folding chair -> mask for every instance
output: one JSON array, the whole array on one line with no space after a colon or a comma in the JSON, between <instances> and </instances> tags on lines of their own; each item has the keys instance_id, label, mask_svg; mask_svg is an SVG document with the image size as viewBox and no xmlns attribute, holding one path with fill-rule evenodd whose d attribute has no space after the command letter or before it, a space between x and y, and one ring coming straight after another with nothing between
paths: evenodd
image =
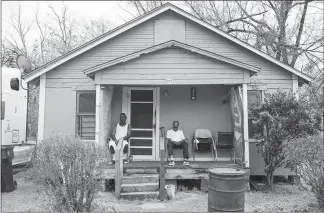
<instances>
[{"instance_id":1,"label":"folding chair","mask_svg":"<svg viewBox=\"0 0 324 213\"><path fill-rule=\"evenodd\" d=\"M232 151L231 160L234 160L234 133L232 132L218 132L217 142L216 145L217 149L231 149Z\"/></svg>"},{"instance_id":2,"label":"folding chair","mask_svg":"<svg viewBox=\"0 0 324 213\"><path fill-rule=\"evenodd\" d=\"M193 137L192 144L192 150L193 160L195 161L194 151L195 152L212 151L212 154L215 162L217 159L217 155L216 144L213 136L212 135L210 130L208 129L196 129ZM208 145L209 143L209 147L208 150L202 150L201 145Z\"/></svg>"}]
</instances>

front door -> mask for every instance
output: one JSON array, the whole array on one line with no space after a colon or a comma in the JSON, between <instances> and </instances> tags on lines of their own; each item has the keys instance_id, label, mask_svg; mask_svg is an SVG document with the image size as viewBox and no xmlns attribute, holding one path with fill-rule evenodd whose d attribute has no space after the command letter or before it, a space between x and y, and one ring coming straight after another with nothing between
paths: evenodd
<instances>
[{"instance_id":1,"label":"front door","mask_svg":"<svg viewBox=\"0 0 324 213\"><path fill-rule=\"evenodd\" d=\"M156 142L157 144L156 137L156 88L137 88L133 87L128 89L128 101L129 105L128 109L129 119L132 129L132 134L130 140L130 153L133 157L134 160L156 160Z\"/></svg>"}]
</instances>

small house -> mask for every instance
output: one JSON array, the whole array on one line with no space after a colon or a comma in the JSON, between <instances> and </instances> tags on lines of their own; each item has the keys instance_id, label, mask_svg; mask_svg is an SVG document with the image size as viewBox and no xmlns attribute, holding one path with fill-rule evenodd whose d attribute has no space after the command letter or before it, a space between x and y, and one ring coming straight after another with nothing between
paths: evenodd
<instances>
[{"instance_id":1,"label":"small house","mask_svg":"<svg viewBox=\"0 0 324 213\"><path fill-rule=\"evenodd\" d=\"M189 153L192 153L192 139L196 129L209 129L217 140L219 134L235 132L233 149L217 149L218 158L215 163L211 152L195 152L195 161L190 168L187 179L197 179L192 175L196 165L211 167L222 162L243 164L249 170L251 175L263 175L264 162L258 155L252 135L254 126L249 121L248 102L261 101L265 93L276 92L279 87L284 91L296 91L300 85L310 82L312 78L257 49L201 20L179 8L168 3L128 22L79 47L23 76L26 83L40 78L38 141L56 132L75 134L86 140L92 140L103 148L110 136L111 127L118 122L120 113L125 112L132 127L132 136L130 140L130 152L133 157L133 164L139 168L148 166L147 162L160 162L161 127L171 129L173 120L178 120L183 131L189 142ZM179 171L175 171L166 173L166 179L177 179ZM176 160L182 160L182 153L178 151L175 155ZM287 170L281 169L282 174L291 174Z\"/></svg>"}]
</instances>

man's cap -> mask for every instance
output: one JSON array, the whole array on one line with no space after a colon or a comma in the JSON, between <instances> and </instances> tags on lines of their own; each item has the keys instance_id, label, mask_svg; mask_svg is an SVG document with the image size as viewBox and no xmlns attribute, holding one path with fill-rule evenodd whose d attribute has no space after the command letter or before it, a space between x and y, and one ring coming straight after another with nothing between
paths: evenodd
<instances>
[{"instance_id":1,"label":"man's cap","mask_svg":"<svg viewBox=\"0 0 324 213\"><path fill-rule=\"evenodd\" d=\"M173 123L173 127L179 127L179 122L178 121L174 121Z\"/></svg>"}]
</instances>

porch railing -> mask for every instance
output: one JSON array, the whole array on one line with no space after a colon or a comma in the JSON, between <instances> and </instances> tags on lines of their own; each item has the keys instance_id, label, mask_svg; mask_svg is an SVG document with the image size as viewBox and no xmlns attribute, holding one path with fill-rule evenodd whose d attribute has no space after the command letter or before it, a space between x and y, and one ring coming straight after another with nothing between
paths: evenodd
<instances>
[{"instance_id":1,"label":"porch railing","mask_svg":"<svg viewBox=\"0 0 324 213\"><path fill-rule=\"evenodd\" d=\"M165 131L164 127L161 127L160 130L160 182L159 195L159 199L163 201L165 197L165 165L164 167L165 161L165 139L166 141Z\"/></svg>"},{"instance_id":2,"label":"porch railing","mask_svg":"<svg viewBox=\"0 0 324 213\"><path fill-rule=\"evenodd\" d=\"M118 199L120 198L121 188L123 176L123 148L122 150L124 140L122 139L121 138L118 142L117 146L115 150L116 157L115 162L115 168L116 172L115 179L115 194Z\"/></svg>"}]
</instances>

